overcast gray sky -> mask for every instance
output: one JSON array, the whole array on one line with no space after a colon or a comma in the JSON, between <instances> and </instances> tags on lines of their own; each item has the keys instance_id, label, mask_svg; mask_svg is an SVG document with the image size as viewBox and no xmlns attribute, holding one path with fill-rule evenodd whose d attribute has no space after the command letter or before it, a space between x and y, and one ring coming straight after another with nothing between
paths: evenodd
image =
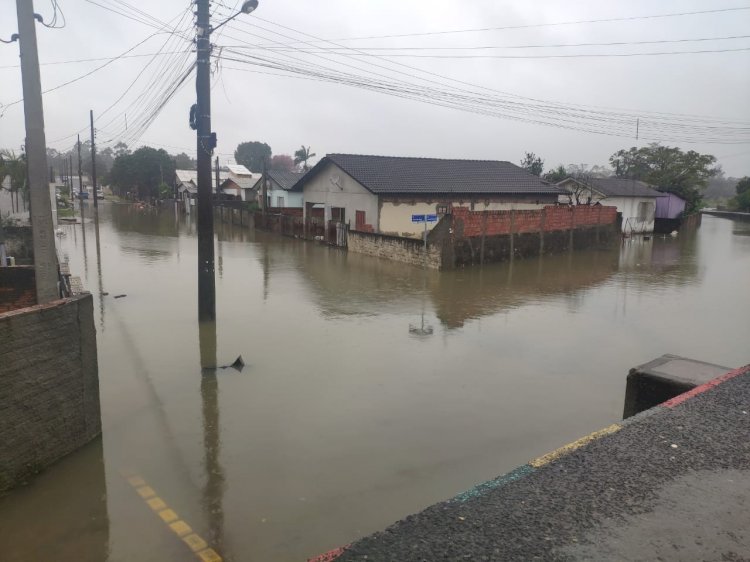
<instances>
[{"instance_id":1,"label":"overcast gray sky","mask_svg":"<svg viewBox=\"0 0 750 562\"><path fill-rule=\"evenodd\" d=\"M750 121L750 50L664 56L553 58L427 58L423 55L482 55L523 56L684 51L750 48L750 38L715 41L516 49L477 49L473 47L658 41L750 35L750 10L600 23L523 27L519 26L742 7L750 1L650 0L604 1L442 0L320 0L313 2L262 0L255 14L238 18L214 37L215 44L227 46L221 55L246 61L253 56L321 72L344 72L371 79L416 84L428 91L419 100L433 100L459 88L473 91L472 107L487 108L475 95L520 102L527 117L548 120L520 96L564 104L557 117L566 115L567 105L624 109L629 116L642 114L647 135L651 111L713 117L727 121L715 136L721 141L733 138L723 127ZM614 151L636 145L634 126L606 121L596 123L597 130L633 130L629 139L466 112L340 84L289 76L288 72L224 59L213 83L213 127L219 138L218 154L227 162L239 141L266 141L276 154L290 154L304 143L320 156L332 152L507 160L518 163L526 150L544 157L546 168L569 163L605 164ZM160 32L128 54L158 53L168 38L167 54L120 59L76 82L44 95L47 144L65 151L76 139L70 135L87 126L89 108L99 116L118 99L153 57L153 61L123 98L97 121L101 145L124 138L133 146L148 144L195 155L195 134L188 126L188 110L194 99L194 74L139 137L136 124L149 114L143 104L151 93L157 100L181 61L191 60L189 41ZM64 29L37 28L41 63L118 56L158 30L110 10L136 15L118 0L58 0L67 20ZM750 175L750 144L686 143L684 132L671 134L664 128L650 133L663 143L716 155L728 176ZM193 37L188 0L130 1L131 5ZM0 103L7 104L22 97L17 44L0 44ZM0 147L19 148L24 135L22 104L0 108ZM89 72L108 61L42 65L42 88L48 89ZM312 40L301 32L359 49L409 47L402 51L366 50L371 56L349 56L324 51L335 47L332 43L299 43ZM7 39L17 31L14 1L0 0L0 38ZM511 29L354 40L344 38L421 33L490 27L516 27ZM224 0L215 5L214 25L239 2ZM50 1L36 0L35 8L48 22L53 12ZM581 130L593 127L573 116L568 124ZM668 125L689 123L687 117L671 117ZM391 54L420 56L381 58ZM255 43L275 50L251 48ZM413 47L441 47L438 51ZM472 47L450 51L445 47Z\"/></svg>"}]
</instances>

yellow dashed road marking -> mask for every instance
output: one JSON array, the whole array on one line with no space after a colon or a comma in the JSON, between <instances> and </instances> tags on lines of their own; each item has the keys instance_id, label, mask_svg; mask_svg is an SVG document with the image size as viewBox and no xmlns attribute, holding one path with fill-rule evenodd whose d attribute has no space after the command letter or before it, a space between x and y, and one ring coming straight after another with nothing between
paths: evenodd
<instances>
[{"instance_id":1,"label":"yellow dashed road marking","mask_svg":"<svg viewBox=\"0 0 750 562\"><path fill-rule=\"evenodd\" d=\"M207 548L207 544L201 537L196 534L191 534L183 537L183 541L195 552L197 552Z\"/></svg>"},{"instance_id":2,"label":"yellow dashed road marking","mask_svg":"<svg viewBox=\"0 0 750 562\"><path fill-rule=\"evenodd\" d=\"M179 519L176 513L171 509L167 508L159 512L158 513L162 520L166 523L170 523L175 521Z\"/></svg>"},{"instance_id":3,"label":"yellow dashed road marking","mask_svg":"<svg viewBox=\"0 0 750 562\"><path fill-rule=\"evenodd\" d=\"M156 495L155 491L152 488L148 486L145 486L141 487L136 489L136 490L141 497L145 499L152 497Z\"/></svg>"},{"instance_id":4,"label":"yellow dashed road marking","mask_svg":"<svg viewBox=\"0 0 750 562\"><path fill-rule=\"evenodd\" d=\"M208 548L198 553L198 557L204 562L221 562L222 558L211 548Z\"/></svg>"},{"instance_id":5,"label":"yellow dashed road marking","mask_svg":"<svg viewBox=\"0 0 750 562\"><path fill-rule=\"evenodd\" d=\"M179 520L169 524L170 527L180 538L193 532L192 531L191 527L182 520Z\"/></svg>"},{"instance_id":6,"label":"yellow dashed road marking","mask_svg":"<svg viewBox=\"0 0 750 562\"><path fill-rule=\"evenodd\" d=\"M144 500L147 504L192 551L203 562L222 562L222 558L216 551L209 547L206 541L193 531L185 521L181 520L176 512L168 507L166 503L140 476L128 472L124 474L128 482Z\"/></svg>"},{"instance_id":7,"label":"yellow dashed road marking","mask_svg":"<svg viewBox=\"0 0 750 562\"><path fill-rule=\"evenodd\" d=\"M160 497L156 496L147 500L146 502L152 510L156 511L160 511L166 508L166 504Z\"/></svg>"},{"instance_id":8,"label":"yellow dashed road marking","mask_svg":"<svg viewBox=\"0 0 750 562\"><path fill-rule=\"evenodd\" d=\"M529 463L533 467L538 468L547 464L569 453L574 451L587 444L601 437L617 432L621 427L618 423L592 433L534 460Z\"/></svg>"}]
</instances>

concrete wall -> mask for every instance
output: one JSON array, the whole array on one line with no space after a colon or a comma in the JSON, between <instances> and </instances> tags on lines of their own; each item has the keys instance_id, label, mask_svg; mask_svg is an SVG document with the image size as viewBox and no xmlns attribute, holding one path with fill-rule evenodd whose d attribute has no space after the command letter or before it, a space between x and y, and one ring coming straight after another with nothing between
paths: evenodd
<instances>
[{"instance_id":1,"label":"concrete wall","mask_svg":"<svg viewBox=\"0 0 750 562\"><path fill-rule=\"evenodd\" d=\"M351 221L354 226L357 210L366 212L366 223L375 226L379 223L379 208L377 196L372 193L333 163L328 163L317 175L304 186L303 199L306 207L309 203L325 205L329 207L340 207L345 209L345 222ZM331 218L328 213L325 218Z\"/></svg>"},{"instance_id":2,"label":"concrete wall","mask_svg":"<svg viewBox=\"0 0 750 562\"><path fill-rule=\"evenodd\" d=\"M0 440L0 492L21 484L34 474L87 443L101 433L97 355L92 295L86 294L78 297L0 314Z\"/></svg>"},{"instance_id":3,"label":"concrete wall","mask_svg":"<svg viewBox=\"0 0 750 562\"><path fill-rule=\"evenodd\" d=\"M436 199L427 201L404 198L387 198L381 197L379 229L380 233L410 237L421 238L424 231L424 225L412 223L411 218L412 214L435 214L439 206L447 206L451 208L461 207L477 211L491 210L495 211L516 209L521 210L527 210L540 209L549 204L555 204L556 196L522 197L509 197L483 197L475 200L469 199ZM427 230L431 230L436 223L428 223Z\"/></svg>"},{"instance_id":4,"label":"concrete wall","mask_svg":"<svg viewBox=\"0 0 750 562\"><path fill-rule=\"evenodd\" d=\"M351 231L348 234L348 251L372 256L384 258L421 267L426 264L430 269L440 269L442 265L442 251L439 245L428 244L426 260L425 262L424 243L418 239Z\"/></svg>"}]
</instances>

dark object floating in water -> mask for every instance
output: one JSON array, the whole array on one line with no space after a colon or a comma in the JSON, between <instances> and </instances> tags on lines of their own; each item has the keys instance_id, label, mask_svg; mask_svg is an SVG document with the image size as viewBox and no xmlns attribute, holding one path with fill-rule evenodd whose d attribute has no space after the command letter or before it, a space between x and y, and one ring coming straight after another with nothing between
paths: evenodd
<instances>
[{"instance_id":1,"label":"dark object floating in water","mask_svg":"<svg viewBox=\"0 0 750 562\"><path fill-rule=\"evenodd\" d=\"M115 295L113 298L117 299L122 298L128 296L125 294L121 294L119 295Z\"/></svg>"},{"instance_id":2,"label":"dark object floating in water","mask_svg":"<svg viewBox=\"0 0 750 562\"><path fill-rule=\"evenodd\" d=\"M203 370L206 371L214 371L220 369L227 369L232 368L238 371L238 372L242 372L245 365L241 355L231 364L215 367L204 367Z\"/></svg>"},{"instance_id":3,"label":"dark object floating in water","mask_svg":"<svg viewBox=\"0 0 750 562\"><path fill-rule=\"evenodd\" d=\"M222 369L233 368L239 372L241 372L245 364L240 354L235 361L230 365L221 366L220 368Z\"/></svg>"},{"instance_id":4,"label":"dark object floating in water","mask_svg":"<svg viewBox=\"0 0 750 562\"><path fill-rule=\"evenodd\" d=\"M107 296L110 294L107 292L102 292L102 296Z\"/></svg>"}]
</instances>

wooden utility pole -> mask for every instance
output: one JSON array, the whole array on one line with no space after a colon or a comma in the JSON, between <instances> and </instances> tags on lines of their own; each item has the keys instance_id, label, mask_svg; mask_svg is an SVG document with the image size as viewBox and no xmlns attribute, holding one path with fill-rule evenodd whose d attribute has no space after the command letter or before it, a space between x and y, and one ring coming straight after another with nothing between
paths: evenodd
<instances>
[{"instance_id":1,"label":"wooden utility pole","mask_svg":"<svg viewBox=\"0 0 750 562\"><path fill-rule=\"evenodd\" d=\"M83 192L82 173L82 167L81 148L80 135L78 135L77 142L78 164L79 191L79 196ZM83 208L82 203L81 201L80 205L81 211Z\"/></svg>"},{"instance_id":2,"label":"wooden utility pole","mask_svg":"<svg viewBox=\"0 0 750 562\"><path fill-rule=\"evenodd\" d=\"M218 155L215 159L215 193L218 195L220 191L220 171L219 158Z\"/></svg>"},{"instance_id":3,"label":"wooden utility pole","mask_svg":"<svg viewBox=\"0 0 750 562\"><path fill-rule=\"evenodd\" d=\"M32 227L37 304L43 304L59 298L58 283L58 267L55 244L48 173L42 97L37 45L33 0L16 0L19 35L19 40L26 136L27 171L31 206L30 215Z\"/></svg>"},{"instance_id":4,"label":"wooden utility pole","mask_svg":"<svg viewBox=\"0 0 750 562\"><path fill-rule=\"evenodd\" d=\"M261 193L262 197L261 206L262 213L265 215L267 211L267 164L265 158L263 163L262 180L262 184Z\"/></svg>"},{"instance_id":5,"label":"wooden utility pole","mask_svg":"<svg viewBox=\"0 0 750 562\"><path fill-rule=\"evenodd\" d=\"M209 0L196 0L197 31L196 38L197 63L196 70L196 82L197 104L194 109L197 134L197 192L198 264L198 303L199 321L214 321L216 317L215 291L214 232L211 185L211 159L216 140L211 130L210 54L211 50L210 40L211 28L210 23Z\"/></svg>"},{"instance_id":6,"label":"wooden utility pole","mask_svg":"<svg viewBox=\"0 0 750 562\"><path fill-rule=\"evenodd\" d=\"M94 202L94 207L96 211L98 211L97 186L96 164L95 160L96 156L95 139L94 125L93 110L90 110L90 118L91 140L91 148L92 170L92 186Z\"/></svg>"}]
</instances>

